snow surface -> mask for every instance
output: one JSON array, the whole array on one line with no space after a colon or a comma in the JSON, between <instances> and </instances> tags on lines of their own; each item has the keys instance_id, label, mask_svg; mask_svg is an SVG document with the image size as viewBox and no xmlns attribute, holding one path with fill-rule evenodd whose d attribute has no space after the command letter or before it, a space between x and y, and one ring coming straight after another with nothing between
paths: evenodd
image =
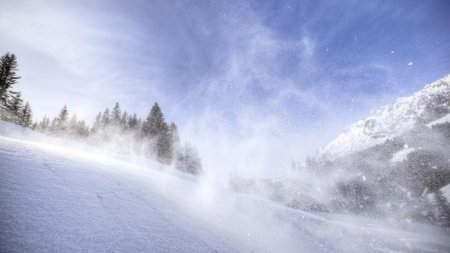
<instances>
[{"instance_id":1,"label":"snow surface","mask_svg":"<svg viewBox=\"0 0 450 253\"><path fill-rule=\"evenodd\" d=\"M73 146L67 143L61 146L46 142L43 136L0 120L0 252L400 252L450 252L450 233L442 228L422 224L402 223L395 221L383 221L371 218L332 214L311 214L280 206L268 201L232 193L216 185L213 181L181 175L170 168L150 162L146 167L95 153L85 147Z\"/></svg>"},{"instance_id":2,"label":"snow surface","mask_svg":"<svg viewBox=\"0 0 450 253\"><path fill-rule=\"evenodd\" d=\"M412 148L405 145L405 147L403 147L403 149L393 154L393 156L391 160L390 159L390 163L394 164L396 163L400 163L406 160L407 160L407 158L408 154L412 152L417 150L417 148Z\"/></svg>"},{"instance_id":3,"label":"snow surface","mask_svg":"<svg viewBox=\"0 0 450 253\"><path fill-rule=\"evenodd\" d=\"M446 115L438 119L427 124L427 126L431 128L432 127L436 125L445 123L449 122L450 124L450 114Z\"/></svg>"},{"instance_id":4,"label":"snow surface","mask_svg":"<svg viewBox=\"0 0 450 253\"><path fill-rule=\"evenodd\" d=\"M434 106L434 99L438 94L446 97L450 97L450 75L441 79L426 86L421 90L408 97L400 98L394 103L380 108L374 112L367 118L360 120L345 130L324 148L319 152L319 156L331 160L359 151L360 151L384 142L408 131L413 129L415 125L422 117L427 107Z\"/></svg>"}]
</instances>

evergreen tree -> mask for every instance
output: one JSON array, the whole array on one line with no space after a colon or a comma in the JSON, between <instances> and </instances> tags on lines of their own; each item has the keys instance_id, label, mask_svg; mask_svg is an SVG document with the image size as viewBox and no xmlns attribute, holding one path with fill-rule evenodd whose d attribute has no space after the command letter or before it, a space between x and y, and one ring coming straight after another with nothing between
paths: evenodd
<instances>
[{"instance_id":1,"label":"evergreen tree","mask_svg":"<svg viewBox=\"0 0 450 253\"><path fill-rule=\"evenodd\" d=\"M163 163L168 164L172 163L173 155L174 150L173 149L172 136L171 136L168 128L165 128L159 135L157 139L156 146L156 152L158 160Z\"/></svg>"},{"instance_id":2,"label":"evergreen tree","mask_svg":"<svg viewBox=\"0 0 450 253\"><path fill-rule=\"evenodd\" d=\"M111 123L115 126L119 126L121 122L121 111L120 106L118 102L117 101L111 113Z\"/></svg>"},{"instance_id":3,"label":"evergreen tree","mask_svg":"<svg viewBox=\"0 0 450 253\"><path fill-rule=\"evenodd\" d=\"M30 127L32 124L32 112L31 107L28 102L27 102L23 108L21 112L20 119L20 124L24 127Z\"/></svg>"},{"instance_id":4,"label":"evergreen tree","mask_svg":"<svg viewBox=\"0 0 450 253\"><path fill-rule=\"evenodd\" d=\"M76 114L73 114L73 115L68 124L68 129L69 135L76 136L78 135L78 120Z\"/></svg>"},{"instance_id":5,"label":"evergreen tree","mask_svg":"<svg viewBox=\"0 0 450 253\"><path fill-rule=\"evenodd\" d=\"M121 117L120 121L120 125L123 130L127 130L128 128L128 113L125 111L124 111Z\"/></svg>"},{"instance_id":6,"label":"evergreen tree","mask_svg":"<svg viewBox=\"0 0 450 253\"><path fill-rule=\"evenodd\" d=\"M50 126L50 119L46 116L44 116L44 117L40 123L38 124L37 129L38 130L44 132L48 130Z\"/></svg>"},{"instance_id":7,"label":"evergreen tree","mask_svg":"<svg viewBox=\"0 0 450 253\"><path fill-rule=\"evenodd\" d=\"M101 120L101 127L104 128L105 128L110 125L111 121L111 117L110 114L109 109L106 109L103 114Z\"/></svg>"},{"instance_id":8,"label":"evergreen tree","mask_svg":"<svg viewBox=\"0 0 450 253\"><path fill-rule=\"evenodd\" d=\"M20 124L21 115L23 108L23 101L21 97L21 93L19 92L17 92L11 99L9 107L11 114L13 117L12 121L17 124Z\"/></svg>"},{"instance_id":9,"label":"evergreen tree","mask_svg":"<svg viewBox=\"0 0 450 253\"><path fill-rule=\"evenodd\" d=\"M6 105L9 98L8 90L15 84L20 77L16 75L17 69L18 66L16 56L13 54L6 53L8 54L6 54L0 58L0 104Z\"/></svg>"},{"instance_id":10,"label":"evergreen tree","mask_svg":"<svg viewBox=\"0 0 450 253\"><path fill-rule=\"evenodd\" d=\"M53 125L55 129L59 134L67 130L68 116L68 110L66 104L62 109L58 116L54 121L54 123Z\"/></svg>"},{"instance_id":11,"label":"evergreen tree","mask_svg":"<svg viewBox=\"0 0 450 253\"><path fill-rule=\"evenodd\" d=\"M147 118L146 122L144 122L142 131L143 131L144 136L152 138L154 138L161 134L162 132L167 130L168 128L167 123L166 123L162 112L157 102L152 107L150 112Z\"/></svg>"},{"instance_id":12,"label":"evergreen tree","mask_svg":"<svg viewBox=\"0 0 450 253\"><path fill-rule=\"evenodd\" d=\"M102 124L102 116L101 112L99 112L96 117L94 123L93 128L92 126L91 132L95 133L97 131L101 128Z\"/></svg>"},{"instance_id":13,"label":"evergreen tree","mask_svg":"<svg viewBox=\"0 0 450 253\"><path fill-rule=\"evenodd\" d=\"M169 127L165 121L163 114L158 104L156 102L151 109L146 121L143 125L142 130L143 135L149 139L150 143L150 150L151 155L156 157L159 161L168 164L172 163L173 153L172 139L169 131Z\"/></svg>"},{"instance_id":14,"label":"evergreen tree","mask_svg":"<svg viewBox=\"0 0 450 253\"><path fill-rule=\"evenodd\" d=\"M50 126L51 126L50 119L49 117L44 117L42 124L42 126L41 124L43 130L45 131L49 130Z\"/></svg>"},{"instance_id":15,"label":"evergreen tree","mask_svg":"<svg viewBox=\"0 0 450 253\"><path fill-rule=\"evenodd\" d=\"M133 116L130 115L127 122L128 129L135 131L138 130L139 123L136 114L131 115Z\"/></svg>"},{"instance_id":16,"label":"evergreen tree","mask_svg":"<svg viewBox=\"0 0 450 253\"><path fill-rule=\"evenodd\" d=\"M70 122L70 127L71 135L74 137L78 138L83 137L87 137L89 133L89 129L84 120L78 120L75 114L74 114Z\"/></svg>"},{"instance_id":17,"label":"evergreen tree","mask_svg":"<svg viewBox=\"0 0 450 253\"><path fill-rule=\"evenodd\" d=\"M56 133L57 129L58 131L57 123L58 119L57 121L57 117L55 117L50 124L49 128L47 128L51 131L50 132Z\"/></svg>"},{"instance_id":18,"label":"evergreen tree","mask_svg":"<svg viewBox=\"0 0 450 253\"><path fill-rule=\"evenodd\" d=\"M78 136L83 137L87 137L89 134L89 128L86 124L84 120L82 120L77 123L77 129L78 133L77 131Z\"/></svg>"},{"instance_id":19,"label":"evergreen tree","mask_svg":"<svg viewBox=\"0 0 450 253\"><path fill-rule=\"evenodd\" d=\"M188 143L187 143L182 147L180 149L178 153L177 151L175 167L181 171L195 175L201 174L202 170L202 169L200 157L198 152L197 149Z\"/></svg>"},{"instance_id":20,"label":"evergreen tree","mask_svg":"<svg viewBox=\"0 0 450 253\"><path fill-rule=\"evenodd\" d=\"M143 120L141 118L137 118L137 126L136 127L137 131L140 131L143 127Z\"/></svg>"},{"instance_id":21,"label":"evergreen tree","mask_svg":"<svg viewBox=\"0 0 450 253\"><path fill-rule=\"evenodd\" d=\"M169 132L171 137L171 140L174 146L174 147L178 147L180 142L180 138L179 136L177 127L175 123L173 122L172 122L169 128Z\"/></svg>"}]
</instances>

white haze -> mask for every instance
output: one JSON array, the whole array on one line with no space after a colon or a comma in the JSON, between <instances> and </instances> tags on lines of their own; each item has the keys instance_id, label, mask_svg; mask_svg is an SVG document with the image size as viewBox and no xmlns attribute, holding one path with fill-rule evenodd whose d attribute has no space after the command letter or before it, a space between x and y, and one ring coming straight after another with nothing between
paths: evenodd
<instances>
[{"instance_id":1,"label":"white haze","mask_svg":"<svg viewBox=\"0 0 450 253\"><path fill-rule=\"evenodd\" d=\"M1 50L17 54L22 78L17 88L33 106L35 119L41 119L44 115L55 116L65 103L71 112L92 123L95 114L119 101L123 109L145 119L152 104L157 100L168 120L177 122L183 140L198 146L206 172L218 181L226 181L230 173L236 172L245 177L270 177L283 175L293 161L303 161L307 155L313 156L317 150L339 133L342 128L365 114L374 107L392 99L396 94L383 94L375 97L360 95L353 104L346 107L340 106L341 101L348 103L353 98L342 95L325 75L326 71L318 63L316 57L320 42L313 39L306 22L302 38L297 40L286 40L273 33L244 2L229 9L223 9L224 15L216 20L216 30L222 31L220 52L213 55L213 61L222 63L220 70L197 77L184 77L166 69L173 62L188 62L195 66L204 59L196 53L196 45L189 34L177 25L184 21L182 17L174 17L172 31L190 50L179 59L174 58L171 47L164 39L157 20L165 15L174 15L183 11L183 6L160 3L148 4L140 2L156 20L134 19L121 10L120 4L100 8L102 2L36 1L2 1L0 11ZM293 77L283 76L277 63L280 57L287 53L294 53L297 61L294 65L299 74ZM372 62L352 71L362 73L368 69L377 69L389 79L394 78L389 69L379 62ZM189 86L180 94L172 94L178 87L172 83ZM198 30L207 35L209 27L199 23ZM335 66L338 72L341 66Z\"/></svg>"}]
</instances>

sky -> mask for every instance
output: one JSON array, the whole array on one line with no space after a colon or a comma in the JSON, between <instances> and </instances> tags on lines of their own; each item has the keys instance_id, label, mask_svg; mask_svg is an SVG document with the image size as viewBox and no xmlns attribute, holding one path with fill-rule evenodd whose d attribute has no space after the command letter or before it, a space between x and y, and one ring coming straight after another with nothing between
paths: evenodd
<instances>
[{"instance_id":1,"label":"sky","mask_svg":"<svg viewBox=\"0 0 450 253\"><path fill-rule=\"evenodd\" d=\"M44 1L0 0L0 54L9 52L17 54L21 79L16 87L31 104L36 120L46 116L55 117L64 104L73 113L91 123L96 114L118 101L124 109L145 118L154 102L159 103L167 120L176 122L183 140L191 142L199 148L205 168L219 175L234 172L244 175L281 176L292 161L303 161L306 156L312 156L351 123L369 114L371 110L421 89L425 85L450 73L450 1L381 0L367 1L232 1L113 0L81 1L54 0Z\"/></svg>"}]
</instances>

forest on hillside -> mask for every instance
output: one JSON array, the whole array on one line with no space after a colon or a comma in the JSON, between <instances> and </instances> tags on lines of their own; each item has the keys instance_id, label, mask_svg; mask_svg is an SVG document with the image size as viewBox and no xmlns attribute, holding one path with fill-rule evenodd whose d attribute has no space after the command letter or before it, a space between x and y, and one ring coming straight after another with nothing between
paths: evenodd
<instances>
[{"instance_id":1,"label":"forest on hillside","mask_svg":"<svg viewBox=\"0 0 450 253\"><path fill-rule=\"evenodd\" d=\"M180 171L196 175L202 172L201 160L197 148L188 142L181 143L176 124L167 122L161 109L156 101L152 107L145 121L135 115L122 110L118 101L111 110L108 108L98 114L92 126L88 125L83 119L79 119L76 114L70 114L67 105L63 106L59 114L52 119L46 116L42 120L34 122L31 105L23 100L21 92L13 89L19 81L17 57L13 54L7 53L0 58L0 119L20 125L48 135L85 142L90 145L102 148L110 152L137 155L152 159L167 165L172 165Z\"/></svg>"}]
</instances>

